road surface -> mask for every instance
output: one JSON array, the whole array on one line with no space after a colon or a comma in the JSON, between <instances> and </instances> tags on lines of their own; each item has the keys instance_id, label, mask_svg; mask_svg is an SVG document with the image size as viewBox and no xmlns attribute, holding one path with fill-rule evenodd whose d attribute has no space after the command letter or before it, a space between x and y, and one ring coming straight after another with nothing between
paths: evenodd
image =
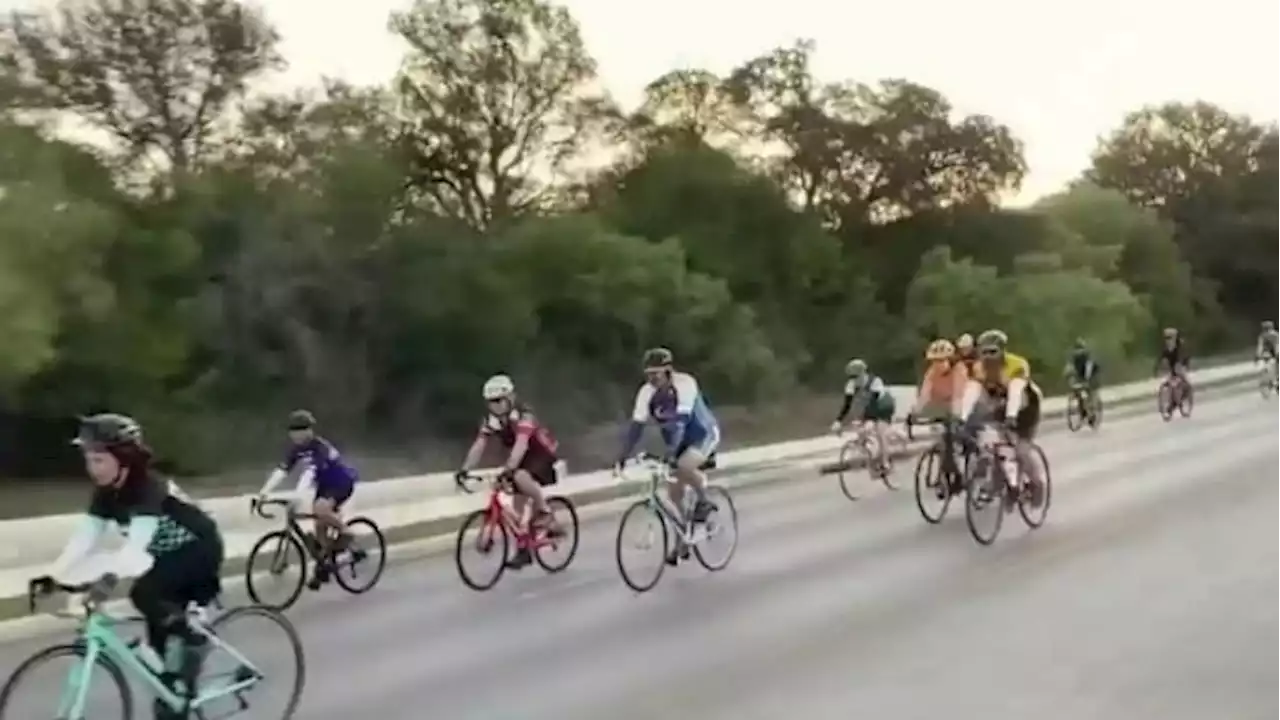
<instances>
[{"instance_id":1,"label":"road surface","mask_svg":"<svg viewBox=\"0 0 1280 720\"><path fill-rule=\"evenodd\" d=\"M737 493L742 539L732 566L713 576L693 563L670 572L653 592L637 597L623 586L612 561L616 514L586 523L576 565L556 577L532 569L510 575L486 595L467 590L458 581L450 553L392 565L378 589L356 598L333 589L307 598L290 613L306 643L308 674L300 720L421 720L427 716L463 720L652 720L656 718L849 720L934 720L938 717L1059 720L1274 720L1277 716L1277 476L1277 406L1250 394L1202 401L1191 421L1162 422L1152 413L1110 421L1098 435L1051 433L1042 441L1054 467L1055 491L1048 524L1031 534L1014 514L994 547L981 548L969 538L958 503L940 527L923 523L908 492L873 491L857 504L844 499L832 480L803 475ZM230 638L253 657L279 657L280 645L246 629ZM47 638L0 645L0 672L6 673ZM54 696L52 672L23 697ZM33 708L6 716L8 720L41 718ZM243 717L267 719L256 707Z\"/></svg>"}]
</instances>

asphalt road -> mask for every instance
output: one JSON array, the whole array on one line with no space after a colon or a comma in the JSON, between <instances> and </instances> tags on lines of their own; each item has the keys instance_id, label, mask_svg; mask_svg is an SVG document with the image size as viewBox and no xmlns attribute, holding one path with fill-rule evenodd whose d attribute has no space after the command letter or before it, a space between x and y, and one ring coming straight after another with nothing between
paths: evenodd
<instances>
[{"instance_id":1,"label":"asphalt road","mask_svg":"<svg viewBox=\"0 0 1280 720\"><path fill-rule=\"evenodd\" d=\"M670 572L653 592L637 597L622 585L612 559L616 512L585 524L579 557L567 572L553 577L533 569L509 575L492 591L480 595L461 586L449 553L391 566L381 585L367 596L346 596L335 588L306 599L290 613L306 644L308 676L300 720L421 720L427 716L465 720L650 720L661 717L743 720L784 718L910 720L940 717L1061 720L1274 720L1277 716L1278 567L1277 530L1278 424L1276 406L1250 394L1203 402L1190 421L1161 422L1153 413L1111 421L1098 435L1048 434L1043 443L1054 467L1055 492L1048 524L1029 533L1014 514L994 547L980 548L969 538L958 503L942 526L927 526L917 514L910 492L873 491L857 504L844 499L831 479L816 479L808 468L789 480L737 492L742 538L732 566L714 575L691 563ZM231 631L232 642L270 668L283 649L262 628ZM48 638L0 644L0 672L7 672ZM52 701L56 688L52 672L22 695ZM26 700L6 720L44 718ZM242 717L269 719L257 706Z\"/></svg>"}]
</instances>

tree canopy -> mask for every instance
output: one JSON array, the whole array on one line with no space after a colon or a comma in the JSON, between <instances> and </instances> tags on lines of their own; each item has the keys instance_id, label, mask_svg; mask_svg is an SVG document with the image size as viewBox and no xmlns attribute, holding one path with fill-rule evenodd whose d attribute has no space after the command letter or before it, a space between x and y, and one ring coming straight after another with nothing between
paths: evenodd
<instances>
[{"instance_id":1,"label":"tree canopy","mask_svg":"<svg viewBox=\"0 0 1280 720\"><path fill-rule=\"evenodd\" d=\"M0 427L22 453L0 452L0 464L17 473L51 472L68 417L106 407L140 416L156 443L192 472L222 469L273 447L282 412L304 405L351 441L382 447L462 438L473 430L479 385L492 372L511 372L525 396L568 437L625 415L643 348L666 344L698 375L717 405L776 403L832 391L845 360L860 355L891 382L913 382L923 348L932 337L1000 326L1047 376L1056 376L1069 342L1084 336L1112 368L1150 354L1158 326L1177 325L1203 350L1239 348L1277 307L1277 130L1203 102L1140 108L1102 142L1084 179L1027 209L999 207L1027 171L1019 140L995 118L957 113L942 92L902 78L818 78L811 41L773 49L720 76L704 68L675 68L652 81L637 108L621 108L608 97L573 15L546 0L419 0L388 22L409 47L398 72L381 86L357 87L334 79L283 94L252 92L256 79L281 66L276 32L262 14L233 0L62 0L55 9L0 21L0 269Z\"/></svg>"}]
</instances>

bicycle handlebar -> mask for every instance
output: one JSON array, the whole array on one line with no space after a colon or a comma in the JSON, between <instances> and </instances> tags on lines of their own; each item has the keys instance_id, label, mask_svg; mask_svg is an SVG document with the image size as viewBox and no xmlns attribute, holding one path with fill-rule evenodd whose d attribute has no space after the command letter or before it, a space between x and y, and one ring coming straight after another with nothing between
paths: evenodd
<instances>
[{"instance_id":1,"label":"bicycle handlebar","mask_svg":"<svg viewBox=\"0 0 1280 720\"><path fill-rule=\"evenodd\" d=\"M86 593L82 602L87 612L94 612L98 606L110 598L119 584L119 578L115 574L107 573L94 581L78 585L68 585L49 578L37 578L29 581L28 592L28 607L30 613L35 614L37 598L50 596L56 592L75 593Z\"/></svg>"},{"instance_id":2,"label":"bicycle handlebar","mask_svg":"<svg viewBox=\"0 0 1280 720\"><path fill-rule=\"evenodd\" d=\"M454 476L455 486L455 490L468 494L473 494L476 487L484 481L484 478L474 473L469 472L459 474Z\"/></svg>"},{"instance_id":3,"label":"bicycle handlebar","mask_svg":"<svg viewBox=\"0 0 1280 720\"><path fill-rule=\"evenodd\" d=\"M273 506L282 506L288 508L292 508L293 500L284 498L277 498L269 497L259 498L255 497L250 499L250 505L251 513L265 519L271 520L277 517L274 513L268 513L267 508Z\"/></svg>"}]
</instances>

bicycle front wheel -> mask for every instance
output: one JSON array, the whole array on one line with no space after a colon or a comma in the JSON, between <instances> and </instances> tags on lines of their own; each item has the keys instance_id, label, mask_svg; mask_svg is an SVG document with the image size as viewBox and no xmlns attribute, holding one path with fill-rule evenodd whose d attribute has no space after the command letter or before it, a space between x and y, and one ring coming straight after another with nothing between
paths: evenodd
<instances>
[{"instance_id":1,"label":"bicycle front wheel","mask_svg":"<svg viewBox=\"0 0 1280 720\"><path fill-rule=\"evenodd\" d=\"M496 584L504 572L510 549L511 539L506 527L500 522L489 522L488 510L477 510L467 516L458 531L455 552L455 563L462 581L470 588L477 591L486 591ZM488 570L482 568L474 571L469 571L465 559L468 549L475 549L480 558L492 562L494 567Z\"/></svg>"},{"instance_id":2,"label":"bicycle front wheel","mask_svg":"<svg viewBox=\"0 0 1280 720\"><path fill-rule=\"evenodd\" d=\"M852 501L858 501L858 497L853 491L854 473L855 467L860 460L870 463L870 457L865 452L860 445L852 441L847 441L841 446L837 474L840 488L845 497Z\"/></svg>"},{"instance_id":3,"label":"bicycle front wheel","mask_svg":"<svg viewBox=\"0 0 1280 720\"><path fill-rule=\"evenodd\" d=\"M1180 399L1179 397L1178 410L1183 418L1190 418L1194 407L1194 389L1190 382L1184 382Z\"/></svg>"},{"instance_id":4,"label":"bicycle front wheel","mask_svg":"<svg viewBox=\"0 0 1280 720\"><path fill-rule=\"evenodd\" d=\"M254 711L247 716L291 720L296 713L306 681L306 666L303 646L296 629L282 613L265 606L241 606L222 614L208 624L207 629L215 637L198 684L202 699L207 692L217 696L219 688L256 678L256 683L246 692L236 693L237 701L248 702ZM231 651L228 638L236 635L239 626L247 626L242 635L263 646L288 648L289 660L275 661L256 667L249 664L255 660ZM288 690L277 711L275 702L264 709L263 703L268 702L263 684L269 681ZM210 672L223 659L230 661L231 669L220 673ZM219 703L219 699L209 699L206 703ZM276 637L269 637L273 630L279 631ZM202 717L198 711L193 716Z\"/></svg>"},{"instance_id":5,"label":"bicycle front wheel","mask_svg":"<svg viewBox=\"0 0 1280 720\"><path fill-rule=\"evenodd\" d=\"M625 584L634 591L640 593L646 592L656 586L665 569L667 555L670 550L670 540L666 518L651 501L643 500L632 504L623 514L619 523L615 544L615 557L620 574ZM633 547L641 552L641 556L647 556L643 564L632 563L626 557L626 552Z\"/></svg>"},{"instance_id":6,"label":"bicycle front wheel","mask_svg":"<svg viewBox=\"0 0 1280 720\"><path fill-rule=\"evenodd\" d=\"M89 674L81 676L91 685L85 689L70 681L71 673L78 673L85 661L86 649L81 643L52 646L40 651L19 665L0 691L0 720L29 720L46 717L65 718L80 718L134 720L132 692L122 670L109 656L99 654ZM68 679L54 685L65 688L56 710L51 708L52 703L48 689L51 681L34 678L35 673L58 660L69 660L72 668L62 673ZM93 692L92 669L105 670L111 688ZM23 697L19 690L30 692L31 697Z\"/></svg>"},{"instance_id":7,"label":"bicycle front wheel","mask_svg":"<svg viewBox=\"0 0 1280 720\"><path fill-rule=\"evenodd\" d=\"M1038 461L1041 469L1042 501L1038 507L1032 504L1029 493L1025 492L1020 495L1018 505L1019 511L1025 523L1032 529L1036 529L1042 526L1047 517L1052 495L1052 486L1050 466L1044 451L1038 444L1033 444L1033 461Z\"/></svg>"},{"instance_id":8,"label":"bicycle front wheel","mask_svg":"<svg viewBox=\"0 0 1280 720\"><path fill-rule=\"evenodd\" d=\"M716 572L727 567L735 552L738 542L738 526L736 508L728 491L720 486L708 486L706 490L707 499L718 508L698 532L706 532L705 538L694 544L693 553L701 565L709 571Z\"/></svg>"},{"instance_id":9,"label":"bicycle front wheel","mask_svg":"<svg viewBox=\"0 0 1280 720\"><path fill-rule=\"evenodd\" d=\"M1067 426L1070 432L1077 432L1083 425L1086 414L1083 402L1078 392L1071 395L1068 402L1066 420Z\"/></svg>"},{"instance_id":10,"label":"bicycle front wheel","mask_svg":"<svg viewBox=\"0 0 1280 720\"><path fill-rule=\"evenodd\" d=\"M932 447L920 456L915 469L914 487L916 503L923 518L930 524L937 524L946 516L951 500L951 478L947 477L944 449L940 443ZM933 508L933 503L937 503L937 507Z\"/></svg>"},{"instance_id":11,"label":"bicycle front wheel","mask_svg":"<svg viewBox=\"0 0 1280 720\"><path fill-rule=\"evenodd\" d=\"M292 606L301 595L306 579L306 552L298 539L287 531L279 530L264 534L255 544L249 554L245 570L246 588L249 596L254 603L282 611ZM297 569L296 576L289 572L293 567Z\"/></svg>"},{"instance_id":12,"label":"bicycle front wheel","mask_svg":"<svg viewBox=\"0 0 1280 720\"><path fill-rule=\"evenodd\" d=\"M386 543L385 538L377 524L367 517L357 517L349 520L346 524L347 532L351 534L352 540L349 547L335 555L335 569L333 576L338 585L348 592L354 594L361 594L371 590L378 582L386 566Z\"/></svg>"},{"instance_id":13,"label":"bicycle front wheel","mask_svg":"<svg viewBox=\"0 0 1280 720\"><path fill-rule=\"evenodd\" d=\"M1166 381L1160 385L1157 395L1159 413L1163 419L1167 422L1173 418L1174 408L1173 387Z\"/></svg>"},{"instance_id":14,"label":"bicycle front wheel","mask_svg":"<svg viewBox=\"0 0 1280 720\"><path fill-rule=\"evenodd\" d=\"M966 523L974 540L984 546L992 544L998 536L1002 527L1007 486L998 469L999 458L992 456L977 459L971 464L969 476L966 486L966 498L965 507Z\"/></svg>"}]
</instances>

